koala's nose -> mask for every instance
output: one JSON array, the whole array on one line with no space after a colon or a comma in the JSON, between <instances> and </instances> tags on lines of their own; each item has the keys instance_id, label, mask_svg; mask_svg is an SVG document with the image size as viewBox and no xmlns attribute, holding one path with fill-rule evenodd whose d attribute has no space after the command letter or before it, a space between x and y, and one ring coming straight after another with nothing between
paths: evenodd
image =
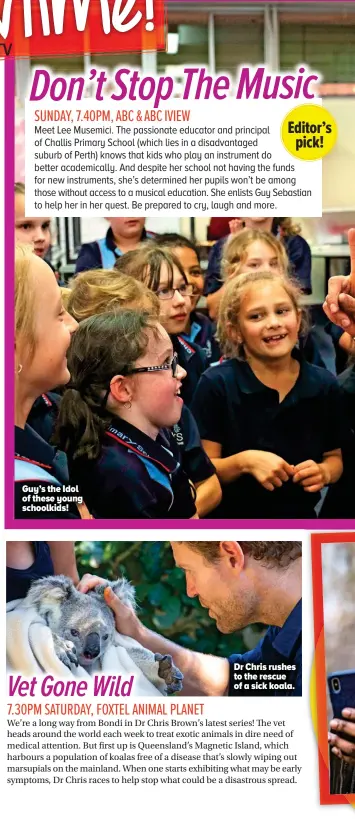
<instances>
[{"instance_id":1,"label":"koala's nose","mask_svg":"<svg viewBox=\"0 0 355 819\"><path fill-rule=\"evenodd\" d=\"M100 652L100 641L99 634L95 632L88 634L85 645L85 654L87 657L94 658L98 656Z\"/></svg>"}]
</instances>

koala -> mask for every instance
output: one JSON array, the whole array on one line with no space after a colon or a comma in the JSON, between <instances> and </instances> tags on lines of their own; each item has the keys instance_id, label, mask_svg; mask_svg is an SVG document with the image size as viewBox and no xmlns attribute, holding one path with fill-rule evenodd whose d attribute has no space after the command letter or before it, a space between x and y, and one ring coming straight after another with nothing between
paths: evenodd
<instances>
[{"instance_id":1,"label":"koala","mask_svg":"<svg viewBox=\"0 0 355 819\"><path fill-rule=\"evenodd\" d=\"M135 610L135 593L131 584L124 577L112 582L106 580L85 594L78 592L70 578L60 575L43 578L34 582L30 588L24 601L25 607L34 607L46 622L52 633L55 652L59 659L69 668L80 665L89 670L99 659L114 639L115 629L114 615L104 598L104 589L109 585L121 602ZM149 680L166 695L182 690L183 675L174 665L171 655L154 654L136 643L127 639L127 652Z\"/></svg>"}]
</instances>

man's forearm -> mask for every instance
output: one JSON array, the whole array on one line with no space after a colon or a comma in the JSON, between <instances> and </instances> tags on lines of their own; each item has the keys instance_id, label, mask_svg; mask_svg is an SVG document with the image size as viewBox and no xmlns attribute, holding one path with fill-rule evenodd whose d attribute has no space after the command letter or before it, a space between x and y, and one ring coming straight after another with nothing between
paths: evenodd
<instances>
[{"instance_id":1,"label":"man's forearm","mask_svg":"<svg viewBox=\"0 0 355 819\"><path fill-rule=\"evenodd\" d=\"M74 546L74 542L62 541L48 541L51 556L54 568L55 575L62 574L71 578L76 585L79 581L79 577L76 565Z\"/></svg>"},{"instance_id":2,"label":"man's forearm","mask_svg":"<svg viewBox=\"0 0 355 819\"><path fill-rule=\"evenodd\" d=\"M229 680L229 664L227 659L192 651L184 648L140 624L137 634L132 635L141 645L155 653L170 654L173 658L175 664L184 675L183 689L180 696L223 696L227 693Z\"/></svg>"}]
</instances>

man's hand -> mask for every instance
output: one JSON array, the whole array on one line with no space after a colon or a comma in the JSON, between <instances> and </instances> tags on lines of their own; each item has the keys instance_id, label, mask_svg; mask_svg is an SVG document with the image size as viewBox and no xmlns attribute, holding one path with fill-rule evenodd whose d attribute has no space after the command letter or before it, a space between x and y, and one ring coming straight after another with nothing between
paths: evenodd
<instances>
[{"instance_id":1,"label":"man's hand","mask_svg":"<svg viewBox=\"0 0 355 819\"><path fill-rule=\"evenodd\" d=\"M106 587L104 593L104 599L113 612L115 619L116 630L121 634L131 637L140 642L140 635L144 627L132 609L121 602L117 596L110 587Z\"/></svg>"},{"instance_id":2,"label":"man's hand","mask_svg":"<svg viewBox=\"0 0 355 819\"><path fill-rule=\"evenodd\" d=\"M323 308L327 316L331 321L339 326L353 337L355 336L355 236L355 228L349 229L348 238L350 251L351 269L350 276L335 276L330 278L328 284L328 294L324 303Z\"/></svg>"},{"instance_id":3,"label":"man's hand","mask_svg":"<svg viewBox=\"0 0 355 819\"><path fill-rule=\"evenodd\" d=\"M330 731L328 735L328 742L331 747L331 751L334 755L350 764L355 765L355 709L349 708L345 708L342 712L343 719L332 719L330 723ZM347 735L348 739L341 738L332 731L340 732Z\"/></svg>"},{"instance_id":4,"label":"man's hand","mask_svg":"<svg viewBox=\"0 0 355 819\"><path fill-rule=\"evenodd\" d=\"M329 477L328 472L324 464L319 464L312 460L307 460L295 466L295 473L293 479L293 483L300 483L303 488L306 492L312 493L320 491L325 486L329 483Z\"/></svg>"},{"instance_id":5,"label":"man's hand","mask_svg":"<svg viewBox=\"0 0 355 819\"><path fill-rule=\"evenodd\" d=\"M138 640L140 633L144 627L137 617L132 609L121 602L110 586L106 586L104 593L104 600L114 613L116 630L120 633ZM103 584L107 582L104 578L89 574L84 574L76 588L79 592L86 593L94 588L98 585Z\"/></svg>"},{"instance_id":6,"label":"man's hand","mask_svg":"<svg viewBox=\"0 0 355 819\"><path fill-rule=\"evenodd\" d=\"M247 470L268 491L272 491L276 488L281 487L283 483L289 480L294 474L294 467L290 465L282 458L274 453L258 450L250 450L248 453L249 466Z\"/></svg>"},{"instance_id":7,"label":"man's hand","mask_svg":"<svg viewBox=\"0 0 355 819\"><path fill-rule=\"evenodd\" d=\"M85 593L95 588L97 585L104 584L107 582L104 578L88 573L85 573L78 583L76 587L78 592Z\"/></svg>"}]
</instances>

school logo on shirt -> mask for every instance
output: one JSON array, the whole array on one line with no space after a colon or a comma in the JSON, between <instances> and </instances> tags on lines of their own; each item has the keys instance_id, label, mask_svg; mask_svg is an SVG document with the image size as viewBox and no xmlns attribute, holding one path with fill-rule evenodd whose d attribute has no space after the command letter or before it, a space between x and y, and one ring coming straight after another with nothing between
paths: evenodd
<instances>
[{"instance_id":1,"label":"school logo on shirt","mask_svg":"<svg viewBox=\"0 0 355 819\"><path fill-rule=\"evenodd\" d=\"M188 358L190 358L195 354L196 350L196 349L191 346L183 337L184 336L178 336L178 340L180 344L188 355Z\"/></svg>"},{"instance_id":2,"label":"school logo on shirt","mask_svg":"<svg viewBox=\"0 0 355 819\"><path fill-rule=\"evenodd\" d=\"M132 447L145 457L149 457L148 454L142 446L131 439L130 437L119 431L116 428L110 427L106 434L110 435L111 432L111 437L115 436L128 446Z\"/></svg>"},{"instance_id":3,"label":"school logo on shirt","mask_svg":"<svg viewBox=\"0 0 355 819\"><path fill-rule=\"evenodd\" d=\"M175 423L171 431L173 435L176 442L179 446L183 446L184 445L184 441L183 434L179 425L179 424Z\"/></svg>"}]
</instances>

